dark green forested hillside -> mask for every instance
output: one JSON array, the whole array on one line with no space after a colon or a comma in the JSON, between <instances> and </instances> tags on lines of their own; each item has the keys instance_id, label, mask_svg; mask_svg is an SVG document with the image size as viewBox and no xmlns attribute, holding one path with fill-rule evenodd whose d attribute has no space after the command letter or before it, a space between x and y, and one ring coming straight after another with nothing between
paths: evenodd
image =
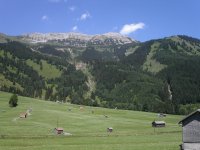
<instances>
[{"instance_id":1,"label":"dark green forested hillside","mask_svg":"<svg viewBox=\"0 0 200 150\"><path fill-rule=\"evenodd\" d=\"M43 98L47 100L49 99L54 101L57 100L66 100L67 96L73 97L74 93L78 92L80 87L84 86L84 82L87 78L80 72L75 70L73 65L69 64L65 59L53 56L45 55L31 50L27 45L17 42L9 42L0 44L0 66L1 64L0 73L0 85L1 90L16 93L27 96L34 97L38 97Z\"/></svg>"},{"instance_id":2,"label":"dark green forested hillside","mask_svg":"<svg viewBox=\"0 0 200 150\"><path fill-rule=\"evenodd\" d=\"M179 104L192 104L200 102L200 81L198 77L200 73L200 68L198 67L200 64L200 40L185 36L176 36L173 37L147 42L147 47L151 43L150 51L146 57L146 61L142 63L142 70L149 72L155 76L155 77L160 79L169 84L172 92L172 102L175 108L175 111L178 112L178 108ZM135 58L134 53L133 56L127 56L130 57ZM155 65L158 68L154 69ZM159 68L159 71L155 70Z\"/></svg>"},{"instance_id":3,"label":"dark green forested hillside","mask_svg":"<svg viewBox=\"0 0 200 150\"><path fill-rule=\"evenodd\" d=\"M200 81L199 77L200 71L200 40L186 36L175 36L161 39L148 41L143 43L131 43L122 45L96 46L90 44L83 48L77 47L68 47L59 42L57 45L55 40L53 44L49 43L36 44L21 42L17 38L2 39L0 45L0 86L1 90L20 94L32 97L39 97L43 99L55 101L58 100L63 101L67 101L78 104L115 108L158 112L171 113L176 113L186 114L200 106Z\"/></svg>"},{"instance_id":4,"label":"dark green forested hillside","mask_svg":"<svg viewBox=\"0 0 200 150\"><path fill-rule=\"evenodd\" d=\"M95 77L97 81L97 88L95 94L97 98L102 99L107 107L115 108L115 107L123 109L141 110L146 111L164 111L163 103L161 99L158 95L162 86L162 80L157 79L154 77L137 70L136 70L130 66L123 64L119 62L104 62L100 63L96 63L92 66L94 67L92 72Z\"/></svg>"},{"instance_id":5,"label":"dark green forested hillside","mask_svg":"<svg viewBox=\"0 0 200 150\"><path fill-rule=\"evenodd\" d=\"M122 51L126 52L126 50L132 48L133 52L130 55L121 57L121 61L114 61L110 62L100 61L90 61L90 63L93 67L92 72L96 79L97 84L97 88L95 93L96 99L102 101L106 107L113 107L149 111L161 111L169 113L187 113L188 107L191 106L190 111L199 106L200 98L200 81L198 77L200 73L200 51L200 40L185 36L175 36L157 40L153 40L143 43L139 43L125 47Z\"/></svg>"}]
</instances>

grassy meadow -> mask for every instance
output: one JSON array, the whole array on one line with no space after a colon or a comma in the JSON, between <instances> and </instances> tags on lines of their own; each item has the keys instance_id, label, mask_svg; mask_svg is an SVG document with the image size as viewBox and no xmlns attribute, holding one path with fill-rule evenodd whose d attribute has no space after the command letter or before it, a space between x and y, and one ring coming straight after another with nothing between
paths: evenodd
<instances>
[{"instance_id":1,"label":"grassy meadow","mask_svg":"<svg viewBox=\"0 0 200 150\"><path fill-rule=\"evenodd\" d=\"M32 67L33 67L33 69L37 71L39 74L40 75L43 77L46 77L48 79L57 78L55 77L60 77L62 72L56 68L56 66L50 64L43 60L41 61L42 65L42 69L40 69L40 65L36 63L29 59L28 61L27 59L27 64Z\"/></svg>"},{"instance_id":2,"label":"grassy meadow","mask_svg":"<svg viewBox=\"0 0 200 150\"><path fill-rule=\"evenodd\" d=\"M179 144L181 144L182 135L181 128L177 123L183 116L168 115L163 119L168 125L164 128L156 128L155 130L151 127L151 123L154 119L159 120L156 113L152 113L133 111L99 108L83 106L83 109L80 109L80 106L67 103L63 104L24 97L19 97L18 106L15 108L9 108L8 103L11 94L3 92L0 92L0 150L63 150L67 149L72 150L179 150ZM60 127L64 128L64 132L72 133L72 136L56 135L53 133L53 129L58 125ZM30 108L32 108L31 114L25 119L19 118L19 114ZM106 130L109 127L113 127L113 132L108 134Z\"/></svg>"}]
</instances>

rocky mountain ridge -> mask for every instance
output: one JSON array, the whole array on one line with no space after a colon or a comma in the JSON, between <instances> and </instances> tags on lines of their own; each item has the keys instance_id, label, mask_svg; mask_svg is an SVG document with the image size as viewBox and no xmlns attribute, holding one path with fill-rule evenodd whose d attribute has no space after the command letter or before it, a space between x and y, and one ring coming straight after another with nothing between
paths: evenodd
<instances>
[{"instance_id":1,"label":"rocky mountain ridge","mask_svg":"<svg viewBox=\"0 0 200 150\"><path fill-rule=\"evenodd\" d=\"M91 35L84 34L80 33L70 32L68 33L34 33L23 35L21 37L24 41L32 43L40 43L53 42L51 41L58 42L63 42L64 45L75 46L79 46L83 47L87 45L87 44L98 45L121 45L129 43L136 42L135 40L128 37L122 35L118 33L111 33L113 32L103 34Z\"/></svg>"}]
</instances>

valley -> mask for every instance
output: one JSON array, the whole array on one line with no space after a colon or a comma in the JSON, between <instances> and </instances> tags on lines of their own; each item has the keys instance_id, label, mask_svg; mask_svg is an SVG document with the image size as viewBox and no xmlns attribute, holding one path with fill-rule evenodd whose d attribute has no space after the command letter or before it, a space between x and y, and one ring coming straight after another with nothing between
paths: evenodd
<instances>
[{"instance_id":1,"label":"valley","mask_svg":"<svg viewBox=\"0 0 200 150\"><path fill-rule=\"evenodd\" d=\"M0 150L200 150L200 36L199 27L200 1L196 0L185 1L179 0L98 0L0 0L0 133Z\"/></svg>"}]
</instances>

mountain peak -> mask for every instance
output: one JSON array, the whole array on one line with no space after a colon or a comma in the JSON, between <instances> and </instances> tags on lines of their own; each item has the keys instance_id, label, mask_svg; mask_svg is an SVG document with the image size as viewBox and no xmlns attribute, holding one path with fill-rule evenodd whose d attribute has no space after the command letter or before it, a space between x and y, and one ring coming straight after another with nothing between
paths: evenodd
<instances>
[{"instance_id":1,"label":"mountain peak","mask_svg":"<svg viewBox=\"0 0 200 150\"><path fill-rule=\"evenodd\" d=\"M37 33L37 32L35 33L27 34L23 36L22 36L24 40L28 41L32 43L44 43L50 41L59 41L70 41L72 40L78 42L78 41L83 44L83 43L87 44L88 42L93 44L114 45L118 45L130 43L134 42L136 41L119 33L109 32L109 33L94 35L89 35L76 32L62 33Z\"/></svg>"},{"instance_id":2,"label":"mountain peak","mask_svg":"<svg viewBox=\"0 0 200 150\"><path fill-rule=\"evenodd\" d=\"M105 33L102 35L109 36L123 36L123 35L117 32L107 32L109 33ZM124 35L124 37L125 37L125 36Z\"/></svg>"}]
</instances>

